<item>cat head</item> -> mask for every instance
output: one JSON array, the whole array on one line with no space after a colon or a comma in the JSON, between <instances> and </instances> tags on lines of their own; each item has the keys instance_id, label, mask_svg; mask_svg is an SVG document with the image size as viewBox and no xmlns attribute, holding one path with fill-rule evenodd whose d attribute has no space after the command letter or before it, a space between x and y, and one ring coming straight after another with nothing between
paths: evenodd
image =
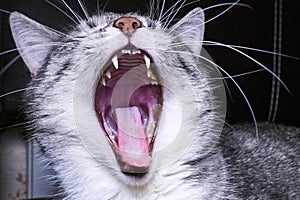
<instances>
[{"instance_id":1,"label":"cat head","mask_svg":"<svg viewBox=\"0 0 300 200\"><path fill-rule=\"evenodd\" d=\"M181 165L208 151L208 147L215 142L223 123L224 108L220 104L224 105L225 100L217 99L214 93L215 86L210 79L212 68L205 66L200 62L204 29L204 14L202 9L196 8L170 28L161 23L150 18L132 13L124 14L105 13L81 21L65 34L40 24L17 12L11 13L10 22L13 36L20 54L34 77L26 93L28 115L35 129L35 137L53 164L57 172L66 179L79 173L84 174L86 169L105 176L105 172L109 172L130 185L139 185L147 183L156 172L179 160Z\"/></svg>"}]
</instances>

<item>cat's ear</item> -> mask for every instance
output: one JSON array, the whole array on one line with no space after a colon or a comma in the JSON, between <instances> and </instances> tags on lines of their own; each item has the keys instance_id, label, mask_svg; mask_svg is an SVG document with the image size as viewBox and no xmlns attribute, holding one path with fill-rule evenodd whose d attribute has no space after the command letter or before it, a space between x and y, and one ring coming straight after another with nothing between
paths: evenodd
<instances>
[{"instance_id":1,"label":"cat's ear","mask_svg":"<svg viewBox=\"0 0 300 200\"><path fill-rule=\"evenodd\" d=\"M33 75L36 75L40 69L46 62L46 60L51 48L51 43L57 41L59 37L59 35L53 31L41 24L27 17L22 14L17 12L12 12L9 19L10 21L10 25L13 37L19 52L25 63Z\"/></svg>"},{"instance_id":2,"label":"cat's ear","mask_svg":"<svg viewBox=\"0 0 300 200\"><path fill-rule=\"evenodd\" d=\"M196 8L191 11L171 28L171 30L175 30L177 34L186 45L189 46L192 51L197 54L201 54L200 53L202 46L202 40L203 42L205 20L204 11L200 8Z\"/></svg>"}]
</instances>

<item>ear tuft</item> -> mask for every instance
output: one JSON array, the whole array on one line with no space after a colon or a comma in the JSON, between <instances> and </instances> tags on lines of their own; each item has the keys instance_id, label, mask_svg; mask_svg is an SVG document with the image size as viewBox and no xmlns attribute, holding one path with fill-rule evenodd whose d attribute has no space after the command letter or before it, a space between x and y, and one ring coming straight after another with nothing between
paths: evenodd
<instances>
[{"instance_id":1,"label":"ear tuft","mask_svg":"<svg viewBox=\"0 0 300 200\"><path fill-rule=\"evenodd\" d=\"M196 8L191 11L184 17L171 28L171 30L175 30L177 34L186 45L189 46L192 51L197 54L201 54L200 53L202 47L202 43L204 34L205 24L205 18L204 11L200 8Z\"/></svg>"},{"instance_id":2,"label":"ear tuft","mask_svg":"<svg viewBox=\"0 0 300 200\"><path fill-rule=\"evenodd\" d=\"M46 63L46 59L50 51L53 44L49 44L56 41L59 39L59 35L53 31L43 25L36 22L22 14L17 12L12 12L9 19L10 21L10 25L12 33L14 39L19 52L30 71L34 75L36 75L40 68Z\"/></svg>"}]
</instances>

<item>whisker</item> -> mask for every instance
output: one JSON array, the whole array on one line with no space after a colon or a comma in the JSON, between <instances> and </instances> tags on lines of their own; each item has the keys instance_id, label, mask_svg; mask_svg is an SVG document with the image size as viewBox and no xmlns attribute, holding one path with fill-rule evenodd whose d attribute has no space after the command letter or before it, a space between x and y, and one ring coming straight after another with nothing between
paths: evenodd
<instances>
[{"instance_id":1,"label":"whisker","mask_svg":"<svg viewBox=\"0 0 300 200\"><path fill-rule=\"evenodd\" d=\"M247 50L259 52L273 55L277 55L283 57L289 58L291 59L300 60L300 57L292 56L290 55L267 50L255 48L251 47L243 46L229 44L225 44L234 48L241 49L245 49ZM170 47L177 47L184 46L184 43L174 43L171 45L168 46ZM204 41L185 41L185 43L190 44L201 43ZM202 44L205 46L214 46L217 44Z\"/></svg>"},{"instance_id":2,"label":"whisker","mask_svg":"<svg viewBox=\"0 0 300 200\"><path fill-rule=\"evenodd\" d=\"M181 9L185 3L187 1L185 0L181 3L181 5L180 6L173 15L171 19L169 21L164 27L167 28L173 20L174 18Z\"/></svg>"},{"instance_id":3,"label":"whisker","mask_svg":"<svg viewBox=\"0 0 300 200\"><path fill-rule=\"evenodd\" d=\"M162 9L161 7L160 13L158 19L158 21L160 21L164 10L165 4L165 0L163 0ZM159 7L159 3L158 1L158 5Z\"/></svg>"},{"instance_id":4,"label":"whisker","mask_svg":"<svg viewBox=\"0 0 300 200\"><path fill-rule=\"evenodd\" d=\"M20 89L10 92L0 95L0 98L2 98L6 96L8 96L12 94L18 93L26 90L28 88L24 88Z\"/></svg>"},{"instance_id":5,"label":"whisker","mask_svg":"<svg viewBox=\"0 0 300 200\"><path fill-rule=\"evenodd\" d=\"M194 0L194 1L187 3L180 8L183 8L187 6L195 3L200 1L202 0ZM169 12L170 9L177 5L177 3L179 3L181 0L177 2L171 7L171 8L167 10L167 12L161 17L163 17L162 20L166 19L165 18L164 15L168 12ZM169 15L175 12L172 8L172 11Z\"/></svg>"},{"instance_id":6,"label":"whisker","mask_svg":"<svg viewBox=\"0 0 300 200\"><path fill-rule=\"evenodd\" d=\"M206 24L212 21L221 16L230 10L237 5L240 1L240 0L235 1L237 2L232 3L232 5L231 5L226 9L222 12L210 19L204 22L204 24Z\"/></svg>"},{"instance_id":7,"label":"whisker","mask_svg":"<svg viewBox=\"0 0 300 200\"><path fill-rule=\"evenodd\" d=\"M100 9L99 0L96 1L97 7L97 13L99 17L100 15Z\"/></svg>"},{"instance_id":8,"label":"whisker","mask_svg":"<svg viewBox=\"0 0 300 200\"><path fill-rule=\"evenodd\" d=\"M228 93L229 97L232 101L232 98L233 100L231 92L229 88L228 84L221 72L218 68L214 68L218 71L219 75L223 78L219 78L224 81L223 82L225 86L226 90ZM203 63L202 64L203 66L208 68L211 69L211 68L210 66ZM217 79L210 78L208 79L211 80L219 80L216 78Z\"/></svg>"},{"instance_id":9,"label":"whisker","mask_svg":"<svg viewBox=\"0 0 300 200\"><path fill-rule=\"evenodd\" d=\"M105 12L105 10L110 2L110 0L107 0L103 6L103 7L102 11Z\"/></svg>"},{"instance_id":10,"label":"whisker","mask_svg":"<svg viewBox=\"0 0 300 200\"><path fill-rule=\"evenodd\" d=\"M165 21L167 22L171 15L174 11L174 10L177 5L178 4L183 0L177 0L179 1L175 1L177 2L172 6L163 14L161 19L158 21L162 21L160 22ZM164 28L166 28L165 25Z\"/></svg>"},{"instance_id":11,"label":"whisker","mask_svg":"<svg viewBox=\"0 0 300 200\"><path fill-rule=\"evenodd\" d=\"M42 44L30 46L26 46L22 48L16 48L2 52L1 54L0 52L0 56L14 51L18 51L22 50L26 51L30 51L30 49L35 48L39 46L39 47L43 47L62 46L70 46L70 44L66 44L58 42L50 42L48 43ZM17 56L1 69L0 74L0 78L17 60L22 56L20 55Z\"/></svg>"},{"instance_id":12,"label":"whisker","mask_svg":"<svg viewBox=\"0 0 300 200\"><path fill-rule=\"evenodd\" d=\"M154 18L157 12L157 10L156 10L158 7L155 8L155 4L156 5L154 0L150 1L149 0L149 5L147 5L148 13L150 19L153 20L154 20ZM159 0L156 1L159 3Z\"/></svg>"},{"instance_id":13,"label":"whisker","mask_svg":"<svg viewBox=\"0 0 300 200\"><path fill-rule=\"evenodd\" d=\"M230 10L240 2L240 0L238 0L234 3L231 4L233 5L231 5L226 9L214 17L208 20L197 26L196 26L189 30L187 30L183 32L182 32L173 38L175 39L180 36L186 33L199 27L200 26L202 26L216 19ZM171 29L170 33L172 33L174 30L175 29Z\"/></svg>"},{"instance_id":14,"label":"whisker","mask_svg":"<svg viewBox=\"0 0 300 200\"><path fill-rule=\"evenodd\" d=\"M43 0L45 1L52 6L62 13L66 16L72 21L76 24L78 24L78 22L74 19L72 17L59 7L50 1L48 0Z\"/></svg>"},{"instance_id":15,"label":"whisker","mask_svg":"<svg viewBox=\"0 0 300 200\"><path fill-rule=\"evenodd\" d=\"M236 6L246 7L247 8L252 9L252 7L250 5L242 3L222 3L214 5L207 7L202 10L205 11L219 7L231 5Z\"/></svg>"},{"instance_id":16,"label":"whisker","mask_svg":"<svg viewBox=\"0 0 300 200\"><path fill-rule=\"evenodd\" d=\"M68 44L60 42L47 42L49 43L45 43L36 45L31 45L25 46L21 48L15 48L8 50L5 51L0 53L0 56L16 51L24 50L25 52L28 49L39 47L49 47L58 46L62 47L65 46L69 47L71 45L69 44Z\"/></svg>"},{"instance_id":17,"label":"whisker","mask_svg":"<svg viewBox=\"0 0 300 200\"><path fill-rule=\"evenodd\" d=\"M0 130L8 129L17 127L22 126L28 124L30 124L32 122L30 121L26 122L24 122L12 125L4 127L0 127Z\"/></svg>"},{"instance_id":18,"label":"whisker","mask_svg":"<svg viewBox=\"0 0 300 200\"><path fill-rule=\"evenodd\" d=\"M265 71L265 69L259 69L257 70L256 70L248 72L238 74L234 75L231 75L232 78L235 78L243 76L252 74L260 72ZM225 76L221 77L223 78L210 78L213 80L223 79L227 79L231 77Z\"/></svg>"},{"instance_id":19,"label":"whisker","mask_svg":"<svg viewBox=\"0 0 300 200\"><path fill-rule=\"evenodd\" d=\"M11 14L11 12L3 9L0 9L0 12L5 12L3 13Z\"/></svg>"},{"instance_id":20,"label":"whisker","mask_svg":"<svg viewBox=\"0 0 300 200\"><path fill-rule=\"evenodd\" d=\"M87 9L83 2L81 0L77 0L77 1L79 4L82 10L83 11L86 18L87 20L89 17L89 13L88 15Z\"/></svg>"},{"instance_id":21,"label":"whisker","mask_svg":"<svg viewBox=\"0 0 300 200\"><path fill-rule=\"evenodd\" d=\"M255 48L242 46L236 45L228 45L234 48L243 49L254 51L265 53L274 55L278 55L279 56L288 58L298 60L300 59L299 57L292 56L285 54L275 52L271 51L264 50Z\"/></svg>"},{"instance_id":22,"label":"whisker","mask_svg":"<svg viewBox=\"0 0 300 200\"><path fill-rule=\"evenodd\" d=\"M82 19L83 20L69 5L64 1L66 0L61 0L64 4L69 10L77 20L79 23Z\"/></svg>"},{"instance_id":23,"label":"whisker","mask_svg":"<svg viewBox=\"0 0 300 200\"><path fill-rule=\"evenodd\" d=\"M231 77L231 76L228 72L218 65L217 64L202 56L198 55L199 57L200 58L206 60L208 62L209 62L214 65L229 77L230 79L235 85L238 89L242 95L250 111L251 115L252 116L255 127L255 130L257 139L258 141L258 129L256 117L255 115L252 107L249 100L248 99L246 95L242 89L239 85L235 80L235 79Z\"/></svg>"},{"instance_id":24,"label":"whisker","mask_svg":"<svg viewBox=\"0 0 300 200\"><path fill-rule=\"evenodd\" d=\"M220 3L222 4L217 4L203 9L203 11L205 11L215 8L224 6L236 4L234 5L237 6L246 7L251 9L252 7L247 4L241 3ZM194 1L187 3L181 7L183 8L190 5L200 1L202 0L194 0ZM175 11L171 12L172 13Z\"/></svg>"},{"instance_id":25,"label":"whisker","mask_svg":"<svg viewBox=\"0 0 300 200\"><path fill-rule=\"evenodd\" d=\"M233 47L222 43L210 41L203 41L203 43L217 44L215 45L217 45L226 47L236 52L253 61L253 62L257 64L267 71L280 82L289 93L291 93L287 86L286 85L274 72L269 69L264 65L258 61L247 54Z\"/></svg>"},{"instance_id":26,"label":"whisker","mask_svg":"<svg viewBox=\"0 0 300 200\"><path fill-rule=\"evenodd\" d=\"M12 52L14 52L18 50L19 49L16 48L8 50L1 52L0 51L0 56L11 53Z\"/></svg>"},{"instance_id":27,"label":"whisker","mask_svg":"<svg viewBox=\"0 0 300 200\"><path fill-rule=\"evenodd\" d=\"M17 56L6 65L2 68L4 69L1 69L0 74L0 78L14 63L22 56L19 55Z\"/></svg>"}]
</instances>

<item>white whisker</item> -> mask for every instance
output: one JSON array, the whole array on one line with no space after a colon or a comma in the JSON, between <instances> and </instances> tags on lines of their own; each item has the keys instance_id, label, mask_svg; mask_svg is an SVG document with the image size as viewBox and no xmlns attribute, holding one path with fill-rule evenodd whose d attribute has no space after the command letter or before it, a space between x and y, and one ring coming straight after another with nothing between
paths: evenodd
<instances>
[{"instance_id":1,"label":"white whisker","mask_svg":"<svg viewBox=\"0 0 300 200\"><path fill-rule=\"evenodd\" d=\"M87 9L83 2L81 0L77 0L77 1L79 4L82 10L83 11L86 18L87 20L89 17L89 13L88 15Z\"/></svg>"},{"instance_id":2,"label":"white whisker","mask_svg":"<svg viewBox=\"0 0 300 200\"><path fill-rule=\"evenodd\" d=\"M11 12L3 9L0 9L0 12L5 12L3 13L11 14Z\"/></svg>"},{"instance_id":3,"label":"white whisker","mask_svg":"<svg viewBox=\"0 0 300 200\"><path fill-rule=\"evenodd\" d=\"M165 24L164 28L165 26L165 28L169 27L170 23L172 22L174 18L183 6L185 4L186 0L184 0L181 4L180 6L173 15L172 17L167 24Z\"/></svg>"},{"instance_id":4,"label":"white whisker","mask_svg":"<svg viewBox=\"0 0 300 200\"><path fill-rule=\"evenodd\" d=\"M0 51L0 56L11 53L12 52L19 50L16 48L8 50L1 52Z\"/></svg>"},{"instance_id":5,"label":"white whisker","mask_svg":"<svg viewBox=\"0 0 300 200\"><path fill-rule=\"evenodd\" d=\"M79 23L82 19L68 4L63 0L61 0L64 4L69 10L77 20Z\"/></svg>"},{"instance_id":6,"label":"white whisker","mask_svg":"<svg viewBox=\"0 0 300 200\"><path fill-rule=\"evenodd\" d=\"M100 15L100 9L99 0L96 1L97 5L97 13L99 17Z\"/></svg>"},{"instance_id":7,"label":"white whisker","mask_svg":"<svg viewBox=\"0 0 300 200\"><path fill-rule=\"evenodd\" d=\"M255 48L242 46L236 45L228 45L234 48L243 49L254 51L265 53L269 54L276 55L283 57L294 59L299 60L300 58L298 57L292 56L285 54L275 52L271 51L264 50Z\"/></svg>"},{"instance_id":8,"label":"white whisker","mask_svg":"<svg viewBox=\"0 0 300 200\"><path fill-rule=\"evenodd\" d=\"M110 0L107 0L105 4L104 3L102 11L104 12L106 8L110 2Z\"/></svg>"},{"instance_id":9,"label":"white whisker","mask_svg":"<svg viewBox=\"0 0 300 200\"><path fill-rule=\"evenodd\" d=\"M277 55L283 57L289 58L291 59L300 60L300 58L298 57L293 56L276 52L260 49L244 46L235 45L229 44L225 44L234 48L241 49L245 49L247 50L259 52L273 55ZM178 47L186 45L183 43L174 43L171 45L168 46L171 47ZM206 41L185 41L186 44L189 44L202 43ZM202 44L205 46L216 46L216 45L217 44ZM218 46L220 46L221 45L217 45Z\"/></svg>"},{"instance_id":10,"label":"white whisker","mask_svg":"<svg viewBox=\"0 0 300 200\"><path fill-rule=\"evenodd\" d=\"M182 35L187 33L188 32L193 30L199 27L199 26L203 26L208 23L212 21L221 16L230 10L241 1L239 0L238 0L226 9L214 17L206 21L201 24L200 24L189 30L187 30L183 32L182 32L176 36L175 35L174 39ZM174 30L175 29L171 29L170 33L172 33Z\"/></svg>"},{"instance_id":11,"label":"white whisker","mask_svg":"<svg viewBox=\"0 0 300 200\"><path fill-rule=\"evenodd\" d=\"M178 4L183 0L178 0L175 4L168 9L162 16L162 18L158 21L167 21L164 23L167 23L170 17L174 11L174 10L177 5ZM168 27L164 26L164 29Z\"/></svg>"},{"instance_id":12,"label":"white whisker","mask_svg":"<svg viewBox=\"0 0 300 200\"><path fill-rule=\"evenodd\" d=\"M1 69L0 74L0 78L14 63L22 56L19 55L17 56L6 65Z\"/></svg>"},{"instance_id":13,"label":"white whisker","mask_svg":"<svg viewBox=\"0 0 300 200\"><path fill-rule=\"evenodd\" d=\"M185 7L200 1L202 0L194 0L194 1L187 3L180 8L181 9ZM169 9L168 9L166 13L161 17L163 17L162 20L164 20L165 19L164 15L168 12L169 12L169 10L177 5L177 3L181 2L179 1L178 1ZM169 14L169 15L174 13L175 12L173 8L172 10Z\"/></svg>"},{"instance_id":14,"label":"white whisker","mask_svg":"<svg viewBox=\"0 0 300 200\"><path fill-rule=\"evenodd\" d=\"M10 92L0 95L0 98L2 98L6 96L8 96L12 94L18 93L26 90L28 88L24 88L20 89Z\"/></svg>"},{"instance_id":15,"label":"white whisker","mask_svg":"<svg viewBox=\"0 0 300 200\"><path fill-rule=\"evenodd\" d=\"M215 8L225 6L231 5L232 6L239 6L248 8L252 9L252 7L250 5L242 3L222 3L214 5L207 7L202 10L205 11Z\"/></svg>"},{"instance_id":16,"label":"white whisker","mask_svg":"<svg viewBox=\"0 0 300 200\"><path fill-rule=\"evenodd\" d=\"M225 76L224 76L220 78L212 78L210 79L215 80L222 79L220 80L225 79L230 79L230 77L234 78L241 77L243 76L252 74L260 72L265 71L265 69L259 69L257 70L256 70L248 72L238 74L234 75L229 76L231 77Z\"/></svg>"},{"instance_id":17,"label":"white whisker","mask_svg":"<svg viewBox=\"0 0 300 200\"><path fill-rule=\"evenodd\" d=\"M163 4L162 4L162 7L158 18L158 21L161 21L162 14L163 14L164 8L165 7L165 0L163 0ZM158 3L158 4L160 4ZM158 5L158 6L160 6Z\"/></svg>"},{"instance_id":18,"label":"white whisker","mask_svg":"<svg viewBox=\"0 0 300 200\"><path fill-rule=\"evenodd\" d=\"M32 122L30 121L26 122L24 122L12 125L4 127L0 127L0 130L8 129L17 127L22 126L28 124L30 124Z\"/></svg>"},{"instance_id":19,"label":"white whisker","mask_svg":"<svg viewBox=\"0 0 300 200\"><path fill-rule=\"evenodd\" d=\"M50 1L48 0L43 0L45 1L52 6L62 13L66 16L72 21L76 24L77 24L79 23L75 20L69 15L64 11L56 5Z\"/></svg>"},{"instance_id":20,"label":"white whisker","mask_svg":"<svg viewBox=\"0 0 300 200\"><path fill-rule=\"evenodd\" d=\"M218 65L210 60L202 56L198 55L199 58L203 59L208 62L214 65L215 66L229 77L229 78L235 85L238 89L242 95L250 111L251 115L252 116L255 127L256 135L256 136L258 140L258 129L256 117L253 110L249 100L248 99L246 95L242 89L239 85L235 80L228 72ZM195 56L197 56L196 54Z\"/></svg>"},{"instance_id":21,"label":"white whisker","mask_svg":"<svg viewBox=\"0 0 300 200\"><path fill-rule=\"evenodd\" d=\"M253 62L257 64L267 71L280 82L289 93L291 93L285 83L272 71L264 65L258 61L247 54L239 50L238 49L228 45L222 43L210 41L203 41L203 43L217 44L215 45L217 45L226 47L236 52L253 61Z\"/></svg>"}]
</instances>

